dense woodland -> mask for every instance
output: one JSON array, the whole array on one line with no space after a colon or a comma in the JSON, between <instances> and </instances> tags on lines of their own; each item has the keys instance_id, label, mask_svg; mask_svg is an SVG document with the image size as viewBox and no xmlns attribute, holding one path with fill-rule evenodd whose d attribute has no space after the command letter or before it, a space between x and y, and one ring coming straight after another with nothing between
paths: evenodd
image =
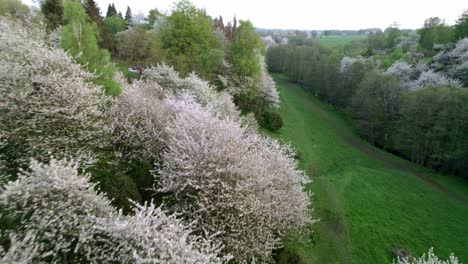
<instances>
[{"instance_id":1,"label":"dense woodland","mask_svg":"<svg viewBox=\"0 0 468 264\"><path fill-rule=\"evenodd\" d=\"M401 30L394 25L381 32L371 33L364 41L355 41L348 44L340 51L328 49L302 32L297 32L289 40L288 44L275 46L268 50L268 66L271 71L285 73L291 81L302 84L307 89L325 101L347 113L355 126L358 133L373 144L420 164L445 172L468 178L468 136L468 89L462 87L468 87L468 13L463 13L455 26L447 26L440 18L430 18L425 21L423 27L417 30Z\"/></svg>"},{"instance_id":2,"label":"dense woodland","mask_svg":"<svg viewBox=\"0 0 468 264\"><path fill-rule=\"evenodd\" d=\"M298 31L288 38L288 44L271 47L265 46L251 21L224 21L222 17L212 17L186 0L177 1L170 11L152 10L147 14L133 14L129 6L123 15L112 3L104 13L93 0L42 0L37 7L29 7L16 0L0 0L0 258L2 263L271 263L277 260L286 239L309 241L315 239L311 227L316 222L311 203L311 195L303 189L311 180L300 168L300 157L291 146L270 138L265 132L272 133L281 129L283 123L277 111L280 101L276 85L268 71L280 72L351 116L358 132L374 144L432 168L467 177L468 137L468 99L466 74L468 58L467 17L465 12L456 27L448 27L439 19L431 19L417 32L392 28L370 35L366 43L354 42L342 52L336 52L316 43L313 37ZM430 250L427 262L438 259ZM411 263L406 258L397 263Z\"/></svg>"}]
</instances>

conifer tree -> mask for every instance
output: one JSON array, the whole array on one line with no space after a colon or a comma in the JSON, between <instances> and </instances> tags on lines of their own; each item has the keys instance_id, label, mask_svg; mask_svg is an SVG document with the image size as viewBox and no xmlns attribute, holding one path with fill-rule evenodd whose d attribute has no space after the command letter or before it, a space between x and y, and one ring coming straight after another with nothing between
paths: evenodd
<instances>
[{"instance_id":1,"label":"conifer tree","mask_svg":"<svg viewBox=\"0 0 468 264\"><path fill-rule=\"evenodd\" d=\"M47 27L48 30L52 31L56 29L60 26L62 18L63 12L63 6L61 0L46 0L42 2L41 7L41 11L43 14L45 18Z\"/></svg>"},{"instance_id":2,"label":"conifer tree","mask_svg":"<svg viewBox=\"0 0 468 264\"><path fill-rule=\"evenodd\" d=\"M126 14L125 15L125 19L127 22L127 24L130 24L132 20L132 14L131 10L129 6L127 6Z\"/></svg>"}]
</instances>

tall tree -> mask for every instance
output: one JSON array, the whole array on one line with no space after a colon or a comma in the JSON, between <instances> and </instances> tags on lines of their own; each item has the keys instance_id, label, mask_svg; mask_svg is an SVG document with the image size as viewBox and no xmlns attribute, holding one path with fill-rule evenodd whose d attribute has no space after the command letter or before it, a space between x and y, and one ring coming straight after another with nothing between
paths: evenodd
<instances>
[{"instance_id":1,"label":"tall tree","mask_svg":"<svg viewBox=\"0 0 468 264\"><path fill-rule=\"evenodd\" d=\"M117 15L117 11L116 11L114 3L110 4L109 3L106 15L106 17L111 17L115 15Z\"/></svg>"},{"instance_id":2,"label":"tall tree","mask_svg":"<svg viewBox=\"0 0 468 264\"><path fill-rule=\"evenodd\" d=\"M468 37L468 9L466 9L457 21L455 25L455 36L457 40L460 39L462 39Z\"/></svg>"},{"instance_id":3,"label":"tall tree","mask_svg":"<svg viewBox=\"0 0 468 264\"><path fill-rule=\"evenodd\" d=\"M176 4L170 16L167 17L165 21L161 26L159 30L163 46L167 51L167 60L178 70L184 75L194 71L200 74L204 77L210 78L213 72L221 66L224 56L218 40L212 30L211 20L206 17L204 13L187 0L182 0Z\"/></svg>"},{"instance_id":4,"label":"tall tree","mask_svg":"<svg viewBox=\"0 0 468 264\"><path fill-rule=\"evenodd\" d=\"M41 11L43 14L46 20L47 29L51 31L55 30L56 29L60 26L62 20L63 12L63 8L62 1L60 0L46 0L42 2L41 7Z\"/></svg>"},{"instance_id":5,"label":"tall tree","mask_svg":"<svg viewBox=\"0 0 468 264\"><path fill-rule=\"evenodd\" d=\"M131 10L129 6L127 6L127 9L125 15L125 19L127 22L127 24L131 24L132 18L132 14Z\"/></svg>"},{"instance_id":6,"label":"tall tree","mask_svg":"<svg viewBox=\"0 0 468 264\"><path fill-rule=\"evenodd\" d=\"M86 0L84 3L84 7L87 14L91 21L92 21L96 24L99 29L101 29L103 25L103 18L101 17L100 10L98 6L94 0Z\"/></svg>"},{"instance_id":7,"label":"tall tree","mask_svg":"<svg viewBox=\"0 0 468 264\"><path fill-rule=\"evenodd\" d=\"M97 44L97 31L94 23L90 23L84 9L80 3L71 1L64 1L64 25L61 31L61 47L69 52L81 64L86 65L88 71L96 73L97 77L94 81L98 84L104 86L107 92L113 94L117 94L120 90L118 85L114 80L115 70L113 66L110 62L110 57L107 51L99 48Z\"/></svg>"},{"instance_id":8,"label":"tall tree","mask_svg":"<svg viewBox=\"0 0 468 264\"><path fill-rule=\"evenodd\" d=\"M155 8L156 9L151 9L147 18L145 18L149 25L154 26L155 22L157 21L158 17L162 15L160 11L159 10Z\"/></svg>"},{"instance_id":9,"label":"tall tree","mask_svg":"<svg viewBox=\"0 0 468 264\"><path fill-rule=\"evenodd\" d=\"M238 74L242 76L252 76L260 73L259 56L260 52L262 48L262 42L253 25L250 21L240 21L240 26L234 30L233 41L230 53L231 61Z\"/></svg>"}]
</instances>

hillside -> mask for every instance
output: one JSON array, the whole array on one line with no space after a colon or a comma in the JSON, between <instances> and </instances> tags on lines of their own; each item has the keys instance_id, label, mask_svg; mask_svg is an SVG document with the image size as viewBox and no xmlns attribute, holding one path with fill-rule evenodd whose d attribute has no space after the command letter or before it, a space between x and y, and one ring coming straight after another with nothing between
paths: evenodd
<instances>
[{"instance_id":1,"label":"hillside","mask_svg":"<svg viewBox=\"0 0 468 264\"><path fill-rule=\"evenodd\" d=\"M288 242L280 257L280 262L285 263L297 262L304 263L391 263L391 248L402 248L410 250L413 255L420 255L432 246L437 254L446 258L453 251L463 263L468 261L468 235L468 226L466 222L468 215L468 187L465 182L433 173L371 146L356 135L348 123L331 107L323 103L300 87L287 81L283 75L273 75L279 87L281 99L280 113L285 125L274 137L290 143L299 151L302 165L314 181L308 188L314 193L313 203L315 210L315 217L321 219L314 227L316 234L310 243Z\"/></svg>"}]
</instances>

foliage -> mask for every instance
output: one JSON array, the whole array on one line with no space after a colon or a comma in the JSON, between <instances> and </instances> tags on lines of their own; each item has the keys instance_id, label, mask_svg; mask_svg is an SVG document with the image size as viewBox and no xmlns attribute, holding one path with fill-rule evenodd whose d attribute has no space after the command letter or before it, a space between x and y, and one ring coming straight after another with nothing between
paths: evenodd
<instances>
[{"instance_id":1,"label":"foliage","mask_svg":"<svg viewBox=\"0 0 468 264\"><path fill-rule=\"evenodd\" d=\"M459 40L464 38L468 38L468 8L466 11L465 9L457 21L454 27L455 32L455 36L456 40Z\"/></svg>"},{"instance_id":2,"label":"foliage","mask_svg":"<svg viewBox=\"0 0 468 264\"><path fill-rule=\"evenodd\" d=\"M120 88L117 83L113 80L115 73L114 67L111 63L109 54L106 50L100 49L97 44L97 30L95 24L88 22L88 18L81 4L77 2L65 1L63 18L64 24L61 30L61 39L60 43L61 47L70 53L76 60L78 62L86 67L90 72L94 72L97 76L94 82L104 87L107 93L115 95L119 93Z\"/></svg>"},{"instance_id":3,"label":"foliage","mask_svg":"<svg viewBox=\"0 0 468 264\"><path fill-rule=\"evenodd\" d=\"M158 172L159 191L173 193L173 210L184 217L195 220L196 230L209 236L213 236L215 240L225 245L224 252L232 254L236 261L246 261L250 259L267 260L271 258L271 251L281 245L281 237L289 230L300 229L310 222L309 213L309 198L302 190L302 183L306 181L304 175L298 170L291 149L247 131L229 119L218 119L198 104L189 100L172 100L170 102L176 114L174 122L166 128L168 148L163 155L163 165Z\"/></svg>"},{"instance_id":4,"label":"foliage","mask_svg":"<svg viewBox=\"0 0 468 264\"><path fill-rule=\"evenodd\" d=\"M403 91L402 87L398 81L392 76L379 74L375 72L371 72L366 77L359 85L358 89L352 99L350 110L353 120L358 132L372 143L387 148L392 148L391 136L398 116L400 102L400 98Z\"/></svg>"},{"instance_id":5,"label":"foliage","mask_svg":"<svg viewBox=\"0 0 468 264\"><path fill-rule=\"evenodd\" d=\"M305 241L293 237L284 239L284 250L278 253L279 263L392 263L392 257L389 253L390 249L396 247L407 249L415 256L420 256L436 242L438 246L437 255L445 257L454 252L464 264L468 258L468 253L465 249L468 238L460 235L468 232L468 226L464 224L468 216L468 208L453 196L468 200L468 188L466 180L441 173L437 173L407 161L375 147L358 137L347 116L328 104L323 102L303 86L291 83L286 75L273 74L281 95L281 106L278 110L284 121L284 125L280 133L267 133L280 141L290 142L301 155L301 166L311 175L314 183L306 186L306 190L313 192L314 215L319 221L311 227L313 233L309 240ZM429 178L436 186L424 180ZM422 176L417 178L411 171ZM440 190L438 186L443 187L445 191Z\"/></svg>"},{"instance_id":6,"label":"foliage","mask_svg":"<svg viewBox=\"0 0 468 264\"><path fill-rule=\"evenodd\" d=\"M270 110L271 111L266 111L261 114L259 122L260 126L269 130L273 132L278 130L283 126L283 122L280 115L277 113Z\"/></svg>"},{"instance_id":7,"label":"foliage","mask_svg":"<svg viewBox=\"0 0 468 264\"><path fill-rule=\"evenodd\" d=\"M64 8L62 2L62 0L44 0L41 4L41 11L44 16L46 22L47 28L49 31L53 31L57 29L61 25Z\"/></svg>"},{"instance_id":8,"label":"foliage","mask_svg":"<svg viewBox=\"0 0 468 264\"><path fill-rule=\"evenodd\" d=\"M125 18L124 18L127 23L127 25L130 25L132 20L132 16L133 18L131 10L129 6L127 6L127 9L125 14Z\"/></svg>"},{"instance_id":9,"label":"foliage","mask_svg":"<svg viewBox=\"0 0 468 264\"><path fill-rule=\"evenodd\" d=\"M135 26L123 31L116 34L118 55L134 65L143 65L148 64L153 65L159 63L163 57L160 40L154 31L146 31L144 27L140 26Z\"/></svg>"},{"instance_id":10,"label":"foliage","mask_svg":"<svg viewBox=\"0 0 468 264\"><path fill-rule=\"evenodd\" d=\"M103 21L104 25L103 27L103 31L101 36L102 40L102 47L106 49L113 54L117 54L116 39L116 34L126 29L126 24L125 20L121 18L116 15L108 17L106 17Z\"/></svg>"},{"instance_id":11,"label":"foliage","mask_svg":"<svg viewBox=\"0 0 468 264\"><path fill-rule=\"evenodd\" d=\"M468 101L468 93L465 89L447 88L428 88L409 93L404 96L401 108L401 119L399 120L398 131L397 149L409 158L417 163L453 173L466 177L468 169L466 163L468 144L466 136L468 129L468 125L465 121L468 117L468 108L466 104Z\"/></svg>"},{"instance_id":12,"label":"foliage","mask_svg":"<svg viewBox=\"0 0 468 264\"><path fill-rule=\"evenodd\" d=\"M101 88L89 83L95 77L82 69L80 65L75 63L71 57L61 49L51 46L45 41L47 37L44 32L35 27L26 27L20 23L2 17L0 28L1 70L0 87L0 140L7 144L0 147L12 164L23 163L23 158L48 159L51 152L58 156L88 154L106 145L106 133L103 127L103 111L110 100L102 94Z\"/></svg>"},{"instance_id":13,"label":"foliage","mask_svg":"<svg viewBox=\"0 0 468 264\"><path fill-rule=\"evenodd\" d=\"M434 254L433 249L434 248L430 248L427 254L427 258L426 259L426 254L423 254L423 256L419 258L414 258L413 260L405 259L399 259L399 257L395 263L395 261L392 263L399 264L457 264L459 263L457 258L452 254L450 255L448 260L447 261L443 260L441 260Z\"/></svg>"},{"instance_id":14,"label":"foliage","mask_svg":"<svg viewBox=\"0 0 468 264\"><path fill-rule=\"evenodd\" d=\"M165 18L163 23L158 26L158 30L160 35L163 48L166 49L167 55L166 62L172 65L184 76L193 70L205 78L211 78L214 71L221 66L222 60L219 60L219 55L221 51L217 53L215 57L217 60L205 65L206 58L214 58L212 49L219 49L220 45L212 30L211 21L202 10L197 9L193 4L186 0L182 0L176 3L170 15Z\"/></svg>"},{"instance_id":15,"label":"foliage","mask_svg":"<svg viewBox=\"0 0 468 264\"><path fill-rule=\"evenodd\" d=\"M109 3L108 8L106 13L106 17L108 18L111 17L116 16L118 15L114 3L110 4Z\"/></svg>"},{"instance_id":16,"label":"foliage","mask_svg":"<svg viewBox=\"0 0 468 264\"><path fill-rule=\"evenodd\" d=\"M450 27L446 25L444 21L437 17L431 17L424 22L424 27L418 30L419 35L420 34L421 38L419 42L421 47L427 51L432 53L435 44L444 44L448 43L452 41L454 36L454 30Z\"/></svg>"},{"instance_id":17,"label":"foliage","mask_svg":"<svg viewBox=\"0 0 468 264\"><path fill-rule=\"evenodd\" d=\"M234 31L233 40L230 49L230 54L229 54L231 62L237 74L243 76L257 76L260 72L259 57L258 57L262 49L262 44L261 40L259 36L256 32L254 27L250 21L240 21L239 27Z\"/></svg>"}]
</instances>

